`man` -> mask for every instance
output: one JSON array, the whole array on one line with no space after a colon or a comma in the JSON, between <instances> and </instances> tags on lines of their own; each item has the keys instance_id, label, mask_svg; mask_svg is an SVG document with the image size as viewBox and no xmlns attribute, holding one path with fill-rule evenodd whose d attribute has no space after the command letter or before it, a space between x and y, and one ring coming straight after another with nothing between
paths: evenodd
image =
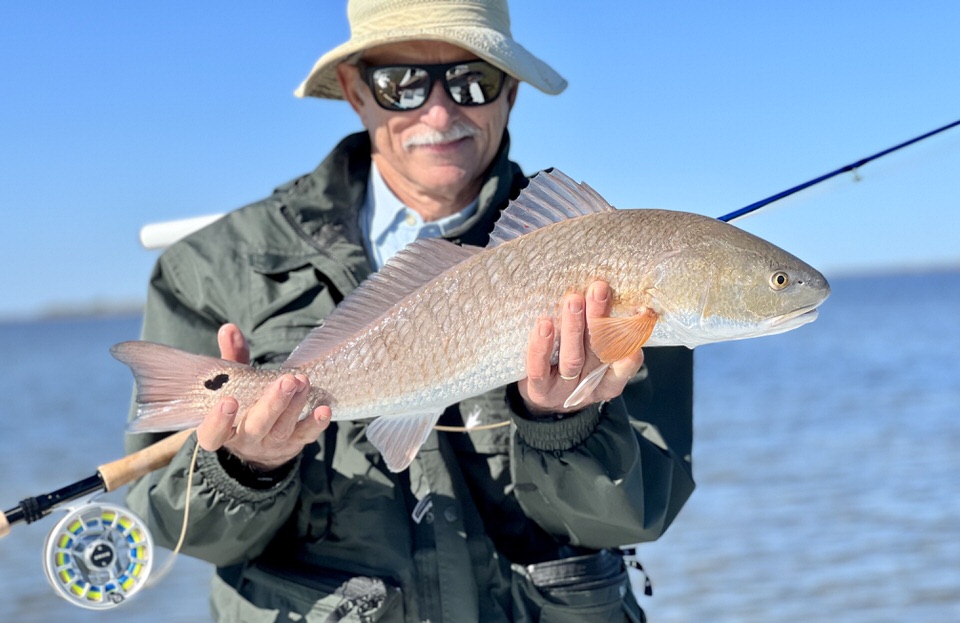
<instances>
[{"instance_id":1,"label":"man","mask_svg":"<svg viewBox=\"0 0 960 623\"><path fill-rule=\"evenodd\" d=\"M330 422L331 410L323 406L298 423L310 382L301 375L284 375L243 415L232 397L219 402L167 469L143 479L129 492L130 505L148 519L159 543L172 548L179 534L190 454L200 445L184 552L216 564L211 606L218 621L427 621L634 621L643 616L629 589L622 559L607 548L659 537L693 490L689 464L692 358L686 349L658 349L641 375L642 353L616 363L582 408L566 411L561 405L597 361L585 339L592 318L609 314L611 288L598 281L586 293L567 296L560 319L541 319L530 333L526 380L449 407L440 424L460 426L471 412L514 423L510 428L432 433L407 471L392 474L364 435L364 422ZM527 182L519 167L508 159L507 122L522 80L548 93L559 93L567 84L557 73L512 40L504 0L350 1L351 40L319 59L297 95L347 99L367 131L344 139L317 169L169 248L158 261L150 285L142 338L262 366L278 366L311 328L402 246L420 236L443 236L456 243L484 245L499 213ZM154 435L129 436L131 451L156 440ZM551 353L559 332L559 363L551 367Z\"/></svg>"}]
</instances>

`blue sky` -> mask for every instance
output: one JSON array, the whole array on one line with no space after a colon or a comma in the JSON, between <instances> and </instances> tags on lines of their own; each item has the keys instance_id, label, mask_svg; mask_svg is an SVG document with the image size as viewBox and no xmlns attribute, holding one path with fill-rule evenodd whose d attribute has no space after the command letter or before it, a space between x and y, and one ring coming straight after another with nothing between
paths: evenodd
<instances>
[{"instance_id":1,"label":"blue sky","mask_svg":"<svg viewBox=\"0 0 960 623\"><path fill-rule=\"evenodd\" d=\"M345 103L294 99L292 92L319 55L349 38L344 5L339 1L128 2L91 0L83 3L5 2L0 7L0 207L4 216L0 256L0 317L22 316L53 307L140 300L156 253L139 248L138 231L146 223L225 211L267 195L273 187L315 167L341 137L361 127ZM720 215L960 118L960 3L949 0L909 3L889 1L594 2L513 0L514 37L568 78L571 87L557 98L523 87L512 117L513 157L529 172L552 165L590 184L617 207L657 207ZM960 128L861 169L797 196L739 223L831 274L960 264Z\"/></svg>"}]
</instances>

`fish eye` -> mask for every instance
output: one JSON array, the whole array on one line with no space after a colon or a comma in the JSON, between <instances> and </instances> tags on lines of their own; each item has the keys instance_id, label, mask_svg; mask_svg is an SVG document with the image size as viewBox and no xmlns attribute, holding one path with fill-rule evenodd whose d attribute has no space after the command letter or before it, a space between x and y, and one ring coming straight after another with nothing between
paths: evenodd
<instances>
[{"instance_id":1,"label":"fish eye","mask_svg":"<svg viewBox=\"0 0 960 623\"><path fill-rule=\"evenodd\" d=\"M776 290L780 290L788 286L790 282L789 275L783 271L777 271L770 277L770 286Z\"/></svg>"}]
</instances>

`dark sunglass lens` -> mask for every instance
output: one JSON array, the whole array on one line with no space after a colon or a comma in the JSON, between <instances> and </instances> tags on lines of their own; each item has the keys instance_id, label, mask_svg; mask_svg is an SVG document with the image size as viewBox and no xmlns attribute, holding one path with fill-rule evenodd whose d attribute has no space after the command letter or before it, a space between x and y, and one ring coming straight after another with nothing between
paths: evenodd
<instances>
[{"instance_id":1,"label":"dark sunglass lens","mask_svg":"<svg viewBox=\"0 0 960 623\"><path fill-rule=\"evenodd\" d=\"M492 102L497 98L503 85L504 75L502 71L483 61L477 61L453 66L447 69L445 77L447 88L451 97L456 103L466 106L478 106Z\"/></svg>"},{"instance_id":2,"label":"dark sunglass lens","mask_svg":"<svg viewBox=\"0 0 960 623\"><path fill-rule=\"evenodd\" d=\"M410 110L421 106L429 96L431 81L427 72L421 68L399 67L377 67L371 73L370 79L374 94L379 104L385 108L397 110Z\"/></svg>"}]
</instances>

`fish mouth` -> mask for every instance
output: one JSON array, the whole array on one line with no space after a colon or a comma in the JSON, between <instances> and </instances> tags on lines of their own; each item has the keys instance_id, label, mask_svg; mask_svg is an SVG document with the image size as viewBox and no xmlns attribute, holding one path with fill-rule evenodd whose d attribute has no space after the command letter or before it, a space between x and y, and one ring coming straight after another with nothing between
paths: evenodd
<instances>
[{"instance_id":1,"label":"fish mouth","mask_svg":"<svg viewBox=\"0 0 960 623\"><path fill-rule=\"evenodd\" d=\"M810 305L773 318L769 321L769 326L785 329L792 328L811 322L817 319L818 315L817 305Z\"/></svg>"}]
</instances>

